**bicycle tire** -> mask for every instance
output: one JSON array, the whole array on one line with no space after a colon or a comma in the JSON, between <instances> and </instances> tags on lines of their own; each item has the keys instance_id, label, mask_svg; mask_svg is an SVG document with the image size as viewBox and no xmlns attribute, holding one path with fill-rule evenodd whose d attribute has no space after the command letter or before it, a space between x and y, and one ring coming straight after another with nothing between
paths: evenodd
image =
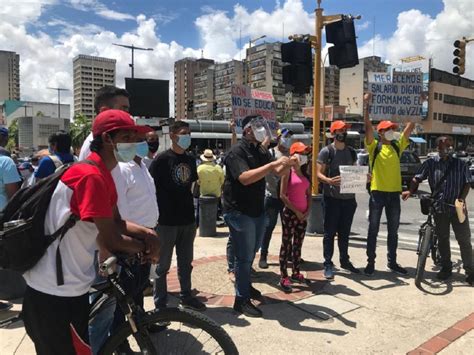
<instances>
[{"instance_id":1,"label":"bicycle tire","mask_svg":"<svg viewBox=\"0 0 474 355\"><path fill-rule=\"evenodd\" d=\"M432 229L430 225L427 225L423 234L417 263L415 279L415 284L418 288L420 286L423 279L425 268L426 262L430 248L432 233Z\"/></svg>"},{"instance_id":2,"label":"bicycle tire","mask_svg":"<svg viewBox=\"0 0 474 355\"><path fill-rule=\"evenodd\" d=\"M200 329L212 337L226 355L233 355L239 353L232 339L222 327L214 321L203 314L188 309L176 308L167 308L164 309L147 312L145 316L141 319L137 325L138 329L143 329L152 324L172 322L179 322L188 326L192 329ZM122 343L132 335L132 331L128 322L126 322L115 332L108 339L99 352L100 355L112 355ZM183 354L187 351L176 351L176 354ZM151 341L150 337L144 341Z\"/></svg>"}]
</instances>

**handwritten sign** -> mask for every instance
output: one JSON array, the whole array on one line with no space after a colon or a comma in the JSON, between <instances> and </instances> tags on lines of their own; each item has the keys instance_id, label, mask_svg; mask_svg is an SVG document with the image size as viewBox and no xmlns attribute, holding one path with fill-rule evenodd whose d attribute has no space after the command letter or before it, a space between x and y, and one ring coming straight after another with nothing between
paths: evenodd
<instances>
[{"instance_id":1,"label":"handwritten sign","mask_svg":"<svg viewBox=\"0 0 474 355\"><path fill-rule=\"evenodd\" d=\"M367 177L368 171L368 166L339 166L341 179L340 192L342 193L362 193L366 192Z\"/></svg>"},{"instance_id":2,"label":"handwritten sign","mask_svg":"<svg viewBox=\"0 0 474 355\"><path fill-rule=\"evenodd\" d=\"M266 119L271 130L276 131L278 127L276 119L275 106L273 95L264 91L252 90L249 86L241 85L232 85L231 91L232 95L232 108L233 118L236 123L236 129L239 134L242 130L242 120L249 115L259 115Z\"/></svg>"},{"instance_id":3,"label":"handwritten sign","mask_svg":"<svg viewBox=\"0 0 474 355\"><path fill-rule=\"evenodd\" d=\"M372 101L369 107L369 118L377 120L384 120L399 121L407 119L414 120L421 119L422 114L423 74L416 72L395 72L391 75L386 73L380 73L368 72L369 92L372 92Z\"/></svg>"}]
</instances>

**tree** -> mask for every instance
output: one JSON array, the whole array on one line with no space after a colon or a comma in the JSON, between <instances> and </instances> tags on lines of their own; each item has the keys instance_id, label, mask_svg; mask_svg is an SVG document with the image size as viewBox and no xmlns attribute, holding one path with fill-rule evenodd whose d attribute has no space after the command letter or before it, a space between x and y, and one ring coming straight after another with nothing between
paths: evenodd
<instances>
[{"instance_id":1,"label":"tree","mask_svg":"<svg viewBox=\"0 0 474 355\"><path fill-rule=\"evenodd\" d=\"M83 114L79 114L74 117L73 121L70 126L70 133L72 141L72 148L80 148L87 137L90 133L92 128L92 120L84 115Z\"/></svg>"},{"instance_id":2,"label":"tree","mask_svg":"<svg viewBox=\"0 0 474 355\"><path fill-rule=\"evenodd\" d=\"M12 151L17 148L19 143L18 138L18 123L17 119L14 119L11 123L8 128L9 130L9 139L6 148L7 150Z\"/></svg>"}]
</instances>

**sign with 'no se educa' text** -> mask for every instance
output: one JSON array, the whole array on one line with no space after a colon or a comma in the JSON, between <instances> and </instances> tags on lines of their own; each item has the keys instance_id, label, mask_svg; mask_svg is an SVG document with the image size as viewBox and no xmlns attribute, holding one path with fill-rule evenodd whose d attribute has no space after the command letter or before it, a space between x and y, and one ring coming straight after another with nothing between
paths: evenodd
<instances>
[{"instance_id":1,"label":"sign with 'no se educa' text","mask_svg":"<svg viewBox=\"0 0 474 355\"><path fill-rule=\"evenodd\" d=\"M368 72L368 84L369 92L372 93L372 101L369 106L369 118L376 120L385 120L400 121L409 119L415 121L421 119L422 113L423 78L422 73L412 72L393 72L393 74Z\"/></svg>"}]
</instances>

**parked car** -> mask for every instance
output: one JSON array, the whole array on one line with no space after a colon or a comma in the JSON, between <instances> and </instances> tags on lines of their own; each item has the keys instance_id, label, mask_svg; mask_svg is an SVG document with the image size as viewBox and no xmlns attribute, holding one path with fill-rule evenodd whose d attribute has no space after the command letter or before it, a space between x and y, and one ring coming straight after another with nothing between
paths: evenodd
<instances>
[{"instance_id":1,"label":"parked car","mask_svg":"<svg viewBox=\"0 0 474 355\"><path fill-rule=\"evenodd\" d=\"M415 152L406 150L402 152L400 159L400 167L402 178L402 185L409 185L410 181L411 181L421 165L421 161Z\"/></svg>"},{"instance_id":2,"label":"parked car","mask_svg":"<svg viewBox=\"0 0 474 355\"><path fill-rule=\"evenodd\" d=\"M430 158L439 156L439 153L435 151L433 152L431 152L427 154L427 158Z\"/></svg>"}]
</instances>

